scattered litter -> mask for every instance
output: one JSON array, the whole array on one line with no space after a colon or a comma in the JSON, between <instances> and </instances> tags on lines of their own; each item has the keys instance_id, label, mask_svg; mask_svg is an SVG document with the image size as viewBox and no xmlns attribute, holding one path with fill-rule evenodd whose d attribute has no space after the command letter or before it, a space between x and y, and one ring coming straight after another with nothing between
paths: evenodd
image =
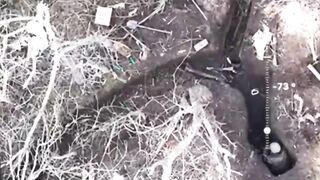
<instances>
[{"instance_id":1,"label":"scattered litter","mask_svg":"<svg viewBox=\"0 0 320 180\"><path fill-rule=\"evenodd\" d=\"M135 57L133 56L129 56L131 57L128 57L129 64L134 65L132 64L136 64L136 60L137 61Z\"/></svg>"},{"instance_id":2,"label":"scattered litter","mask_svg":"<svg viewBox=\"0 0 320 180\"><path fill-rule=\"evenodd\" d=\"M181 51L180 49L177 53L177 55L185 54L184 53L188 50L183 49Z\"/></svg>"},{"instance_id":3,"label":"scattered litter","mask_svg":"<svg viewBox=\"0 0 320 180\"><path fill-rule=\"evenodd\" d=\"M149 51L151 49L149 48L136 37L129 31L125 28L123 27L121 28L127 32L127 35L129 35L134 39L136 40L136 44L140 45L139 46L139 47L142 46L144 46L142 47Z\"/></svg>"},{"instance_id":4,"label":"scattered litter","mask_svg":"<svg viewBox=\"0 0 320 180\"><path fill-rule=\"evenodd\" d=\"M254 42L253 44L254 48L255 46L256 52L257 59L262 60L264 59L265 49L267 46L272 40L273 35L270 31L268 27L264 24L262 30L258 30L254 35L252 38Z\"/></svg>"},{"instance_id":5,"label":"scattered litter","mask_svg":"<svg viewBox=\"0 0 320 180\"><path fill-rule=\"evenodd\" d=\"M192 0L193 3L199 11L206 21L208 21L208 19L205 14L201 9L197 3L194 1L196 0Z\"/></svg>"},{"instance_id":6,"label":"scattered litter","mask_svg":"<svg viewBox=\"0 0 320 180\"><path fill-rule=\"evenodd\" d=\"M206 47L209 43L207 39L204 39L202 40L196 44L194 46L195 51L197 52L201 50Z\"/></svg>"},{"instance_id":7,"label":"scattered litter","mask_svg":"<svg viewBox=\"0 0 320 180\"><path fill-rule=\"evenodd\" d=\"M230 58L228 56L226 59L229 64L232 65L232 62Z\"/></svg>"},{"instance_id":8,"label":"scattered litter","mask_svg":"<svg viewBox=\"0 0 320 180\"><path fill-rule=\"evenodd\" d=\"M139 59L145 61L143 60L147 60L148 56L148 51L143 45L141 48L141 52L139 54Z\"/></svg>"},{"instance_id":9,"label":"scattered litter","mask_svg":"<svg viewBox=\"0 0 320 180\"><path fill-rule=\"evenodd\" d=\"M95 19L95 24L103 25L108 26L110 26L112 14L112 10L114 10L110 7L101 7L99 6L98 5L96 14Z\"/></svg>"},{"instance_id":10,"label":"scattered litter","mask_svg":"<svg viewBox=\"0 0 320 180\"><path fill-rule=\"evenodd\" d=\"M236 71L233 66L228 67L222 68L222 71L228 71L234 73L236 73Z\"/></svg>"},{"instance_id":11,"label":"scattered litter","mask_svg":"<svg viewBox=\"0 0 320 180\"><path fill-rule=\"evenodd\" d=\"M119 9L125 9L125 3L119 3L117 4L116 4L109 6L110 8Z\"/></svg>"},{"instance_id":12,"label":"scattered litter","mask_svg":"<svg viewBox=\"0 0 320 180\"><path fill-rule=\"evenodd\" d=\"M113 65L112 68L114 71L119 71L124 72L124 68L120 65Z\"/></svg>"},{"instance_id":13,"label":"scattered litter","mask_svg":"<svg viewBox=\"0 0 320 180\"><path fill-rule=\"evenodd\" d=\"M169 25L178 17L176 16L170 20L167 24L168 25Z\"/></svg>"},{"instance_id":14,"label":"scattered litter","mask_svg":"<svg viewBox=\"0 0 320 180\"><path fill-rule=\"evenodd\" d=\"M320 81L320 74L316 68L311 64L310 64L307 66L310 71L314 74L316 78Z\"/></svg>"},{"instance_id":15,"label":"scattered litter","mask_svg":"<svg viewBox=\"0 0 320 180\"><path fill-rule=\"evenodd\" d=\"M219 75L221 76L211 75L213 74L203 72L195 69L190 66L191 65L187 63L185 69L184 69L185 71L199 76L210 79L217 81L225 81L227 80L225 76L221 74Z\"/></svg>"},{"instance_id":16,"label":"scattered litter","mask_svg":"<svg viewBox=\"0 0 320 180\"><path fill-rule=\"evenodd\" d=\"M128 58L129 57L131 56L132 51L129 47L122 43L118 42L114 42L113 45L114 50L116 51L123 56Z\"/></svg>"},{"instance_id":17,"label":"scattered litter","mask_svg":"<svg viewBox=\"0 0 320 180\"><path fill-rule=\"evenodd\" d=\"M137 15L138 8L136 8L134 9L127 14L129 15L127 16L132 17Z\"/></svg>"},{"instance_id":18,"label":"scattered litter","mask_svg":"<svg viewBox=\"0 0 320 180\"><path fill-rule=\"evenodd\" d=\"M133 30L137 29L138 28L146 29L149 30L162 33L168 34L172 35L172 31L169 31L157 29L145 26L138 24L140 23L134 20L129 20L126 25L129 28Z\"/></svg>"},{"instance_id":19,"label":"scattered litter","mask_svg":"<svg viewBox=\"0 0 320 180\"><path fill-rule=\"evenodd\" d=\"M135 29L139 27L139 23L137 21L133 20L129 20L126 25L128 27L131 29Z\"/></svg>"}]
</instances>

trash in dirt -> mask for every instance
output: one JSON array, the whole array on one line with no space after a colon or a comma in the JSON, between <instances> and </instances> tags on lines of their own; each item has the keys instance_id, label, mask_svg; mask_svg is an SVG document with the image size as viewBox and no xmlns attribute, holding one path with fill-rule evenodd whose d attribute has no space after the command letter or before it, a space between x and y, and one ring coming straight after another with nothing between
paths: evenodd
<instances>
[{"instance_id":1,"label":"trash in dirt","mask_svg":"<svg viewBox=\"0 0 320 180\"><path fill-rule=\"evenodd\" d=\"M199 6L195 1L196 0L192 0L193 3L201 14L207 22L208 20L208 19L205 14L201 9Z\"/></svg>"},{"instance_id":2,"label":"trash in dirt","mask_svg":"<svg viewBox=\"0 0 320 180\"><path fill-rule=\"evenodd\" d=\"M204 39L202 40L196 44L194 46L195 51L197 52L201 50L207 46L208 46L209 43L207 39Z\"/></svg>"},{"instance_id":3,"label":"trash in dirt","mask_svg":"<svg viewBox=\"0 0 320 180\"><path fill-rule=\"evenodd\" d=\"M263 26L262 30L258 30L253 36L252 38L253 40L253 46L255 47L257 59L259 60L263 60L264 58L265 50L268 44L269 45L271 43L273 35L270 31L269 27L267 27L264 23Z\"/></svg>"},{"instance_id":4,"label":"trash in dirt","mask_svg":"<svg viewBox=\"0 0 320 180\"><path fill-rule=\"evenodd\" d=\"M320 74L318 70L311 64L310 64L307 66L309 70L313 73L316 78L320 81Z\"/></svg>"},{"instance_id":5,"label":"trash in dirt","mask_svg":"<svg viewBox=\"0 0 320 180\"><path fill-rule=\"evenodd\" d=\"M140 41L142 40L140 40L129 31L125 28L123 27L121 28L128 33L126 35L124 38L124 39L128 37L126 36L131 36L136 42L136 43L140 48L142 46L149 51L151 49L149 48L145 45L145 44Z\"/></svg>"},{"instance_id":6,"label":"trash in dirt","mask_svg":"<svg viewBox=\"0 0 320 180\"><path fill-rule=\"evenodd\" d=\"M134 9L128 13L128 16L131 17L136 16L138 11L138 8L136 8Z\"/></svg>"},{"instance_id":7,"label":"trash in dirt","mask_svg":"<svg viewBox=\"0 0 320 180\"><path fill-rule=\"evenodd\" d=\"M168 25L169 25L178 17L176 16L172 18L167 24Z\"/></svg>"},{"instance_id":8,"label":"trash in dirt","mask_svg":"<svg viewBox=\"0 0 320 180\"><path fill-rule=\"evenodd\" d=\"M103 25L106 26L110 26L112 15L112 10L114 10L110 7L103 7L99 6L98 5L97 10L95 18L95 24Z\"/></svg>"},{"instance_id":9,"label":"trash in dirt","mask_svg":"<svg viewBox=\"0 0 320 180\"><path fill-rule=\"evenodd\" d=\"M125 9L125 3L119 3L117 4L116 4L109 6L110 8L119 9Z\"/></svg>"},{"instance_id":10,"label":"trash in dirt","mask_svg":"<svg viewBox=\"0 0 320 180\"><path fill-rule=\"evenodd\" d=\"M134 63L135 65L137 61L135 57L133 56L129 56L128 58L129 64L133 65Z\"/></svg>"},{"instance_id":11,"label":"trash in dirt","mask_svg":"<svg viewBox=\"0 0 320 180\"><path fill-rule=\"evenodd\" d=\"M181 49L183 50L179 50L177 53L177 55L185 54L187 51L186 49Z\"/></svg>"},{"instance_id":12,"label":"trash in dirt","mask_svg":"<svg viewBox=\"0 0 320 180\"><path fill-rule=\"evenodd\" d=\"M149 30L162 33L168 34L172 35L172 31L169 31L157 29L141 25L140 25L138 21L133 20L129 20L126 25L129 28L133 30L137 29L138 28L146 29Z\"/></svg>"},{"instance_id":13,"label":"trash in dirt","mask_svg":"<svg viewBox=\"0 0 320 180\"><path fill-rule=\"evenodd\" d=\"M236 73L236 71L233 66L228 67L222 68L222 71L228 71L234 73Z\"/></svg>"},{"instance_id":14,"label":"trash in dirt","mask_svg":"<svg viewBox=\"0 0 320 180\"><path fill-rule=\"evenodd\" d=\"M223 82L227 81L226 77L224 75L220 74L218 76L218 74L216 75L200 71L200 70L195 69L188 63L187 63L185 68L184 70L189 73L194 74L198 76L210 79L221 82Z\"/></svg>"},{"instance_id":15,"label":"trash in dirt","mask_svg":"<svg viewBox=\"0 0 320 180\"><path fill-rule=\"evenodd\" d=\"M122 43L118 42L113 42L113 46L114 50L123 56L127 58L131 56L132 51L129 47Z\"/></svg>"},{"instance_id":16,"label":"trash in dirt","mask_svg":"<svg viewBox=\"0 0 320 180\"><path fill-rule=\"evenodd\" d=\"M145 61L143 60L147 60L148 56L148 49L143 46L141 48L141 52L139 54L139 59Z\"/></svg>"},{"instance_id":17,"label":"trash in dirt","mask_svg":"<svg viewBox=\"0 0 320 180\"><path fill-rule=\"evenodd\" d=\"M124 72L124 68L120 65L113 65L112 68L113 71L117 71Z\"/></svg>"}]
</instances>

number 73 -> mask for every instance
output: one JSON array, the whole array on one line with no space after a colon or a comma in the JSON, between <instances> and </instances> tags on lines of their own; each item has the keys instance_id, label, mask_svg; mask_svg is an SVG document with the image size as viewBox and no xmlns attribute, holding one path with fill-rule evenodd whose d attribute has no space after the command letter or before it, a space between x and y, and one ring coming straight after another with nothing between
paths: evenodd
<instances>
[{"instance_id":1,"label":"number 73","mask_svg":"<svg viewBox=\"0 0 320 180\"><path fill-rule=\"evenodd\" d=\"M289 90L289 83L285 82L278 82L276 87L278 90L282 90L286 91Z\"/></svg>"}]
</instances>

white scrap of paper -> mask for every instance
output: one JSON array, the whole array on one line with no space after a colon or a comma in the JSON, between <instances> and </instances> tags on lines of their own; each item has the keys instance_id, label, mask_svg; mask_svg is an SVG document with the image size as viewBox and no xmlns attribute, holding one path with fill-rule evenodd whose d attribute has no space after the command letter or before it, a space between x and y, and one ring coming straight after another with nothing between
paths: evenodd
<instances>
[{"instance_id":1,"label":"white scrap of paper","mask_svg":"<svg viewBox=\"0 0 320 180\"><path fill-rule=\"evenodd\" d=\"M112 14L112 11L113 9L109 7L101 7L99 6L98 5L96 14L95 19L95 24L103 25L108 26L110 26Z\"/></svg>"},{"instance_id":2,"label":"white scrap of paper","mask_svg":"<svg viewBox=\"0 0 320 180\"><path fill-rule=\"evenodd\" d=\"M195 51L197 52L201 50L206 47L209 43L207 39L204 39L202 40L196 44L194 46Z\"/></svg>"},{"instance_id":3,"label":"white scrap of paper","mask_svg":"<svg viewBox=\"0 0 320 180\"><path fill-rule=\"evenodd\" d=\"M272 41L273 34L271 33L269 28L264 24L262 30L258 30L254 35L252 38L253 40L253 46L255 47L256 51L256 53L257 59L262 60L264 59L265 49L268 44Z\"/></svg>"}]
</instances>

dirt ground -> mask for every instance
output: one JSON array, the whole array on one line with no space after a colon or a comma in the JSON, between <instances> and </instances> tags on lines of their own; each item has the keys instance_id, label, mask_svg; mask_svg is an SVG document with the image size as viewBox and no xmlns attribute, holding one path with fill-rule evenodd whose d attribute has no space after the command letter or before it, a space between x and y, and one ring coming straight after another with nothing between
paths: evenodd
<instances>
[{"instance_id":1,"label":"dirt ground","mask_svg":"<svg viewBox=\"0 0 320 180\"><path fill-rule=\"evenodd\" d=\"M183 96L186 90L198 84L208 87L213 96L206 110L215 116L216 121L222 124L222 130L235 145L229 149L236 155L231 161L231 168L238 173L234 173L235 179L244 180L302 180L306 179L318 180L320 172L318 156L320 155L319 147L319 117L315 118L315 123L304 116L308 114L315 117L320 107L319 82L308 70L306 65L312 61L308 48L304 46L299 38L287 35L279 30L278 16L269 17L263 13L262 7L268 5L269 1L254 1L242 54L242 60L255 63L256 59L254 49L250 40L255 32L261 28L261 22L266 22L273 33L277 33L278 43L277 47L279 66L272 68L273 72L272 87L275 86L272 93L273 122L283 136L297 158L296 166L286 173L277 177L273 176L262 162L261 158L247 142L247 109L256 107L246 107L244 97L238 90L233 88L228 84L198 77L178 68L181 62L187 59L202 67L221 67L223 58L224 39L230 22L230 6L233 1L223 0L196 0L208 19L206 20L191 0L180 0L168 1L164 10L158 13L142 25L164 30L172 31L172 35L165 34L143 29L128 32L125 28L125 22L129 18L139 21L154 11L155 3L127 1L128 7L115 10L112 22L114 28L106 28L93 23L95 9L96 5L105 6L110 5L110 1L79 1L72 3L61 0L49 2L52 15L52 23L55 29L64 40L69 41L92 35L92 32L103 35L110 35L111 39L120 41L130 47L137 61L130 64L125 57L120 56L112 61L105 63L118 74L116 81L110 73L105 75L105 84L96 93L81 96L81 109L66 118L64 123L70 123L70 116L79 118L79 123L68 132L64 134L59 145L59 150L62 155L71 149L78 153L72 161L77 162L104 163L108 168L115 169L127 179L134 179L135 171L149 162L143 153L151 151L147 145L156 142L149 142L147 135L137 136L136 127L126 127L114 138L110 140L107 133L102 130L93 137L89 135L91 131L85 132L86 126L95 127L96 123L107 122L115 116L128 113L133 109L140 109L145 116L141 122L146 130L152 125L160 125L178 111L178 107L170 100L178 96ZM192 46L204 38L209 41L209 46L199 52L195 52ZM29 15L28 8L25 3L10 3L16 10ZM297 100L293 98L296 93L303 99L303 112L296 112ZM286 90L276 88L279 83L288 83L290 87ZM84 141L91 142L91 147L82 147L75 143ZM131 17L126 13L136 8L138 13ZM108 106L113 108L96 112L97 108ZM142 173L142 177L146 179L158 179L161 177L150 177ZM115 70L114 67L120 65L124 68L124 72ZM173 136L166 145L170 147L175 141ZM109 55L101 50L102 58L108 59ZM221 141L223 146L230 143L223 137ZM106 153L104 147L111 144L110 152ZM149 50L142 48L137 39L143 43ZM261 75L265 73L257 69L251 69ZM212 64L208 64L208 59L216 61ZM75 141L74 136L82 133ZM193 145L201 147L201 143ZM119 1L112 1L113 5Z\"/></svg>"},{"instance_id":2,"label":"dirt ground","mask_svg":"<svg viewBox=\"0 0 320 180\"><path fill-rule=\"evenodd\" d=\"M276 119L274 122L281 131L287 142L296 155L298 160L296 166L291 170L283 175L276 177L272 176L265 166L261 161L259 156L253 153L252 148L246 143L245 134L246 110L240 93L226 85L219 84L211 81L201 80L200 83L210 87L217 102L213 108L218 120L226 124L224 129L234 131L230 135L231 139L240 143L242 148L237 148L237 163L234 165L235 169L240 171L243 175L240 179L317 179L317 170L313 169L310 158L306 153L312 152L315 144L317 144L318 134L318 123L314 124L307 120L302 122L298 122L299 115L291 107L294 102L293 95L298 94L304 98L309 113L316 113L318 108L318 100L316 100L319 89L319 83L306 68L306 64L310 62L310 55L306 49L299 45L299 40L295 37L280 36L278 40L279 44L278 51L281 51L279 57L279 67L272 67L274 72L272 86L282 82L286 82L292 86L288 91L278 90L274 90L272 95L274 98L273 115ZM268 19L262 14L258 1L253 7L249 21L247 38L250 38L261 26L261 22L267 20L272 32L277 32L277 19ZM173 88L172 83L171 76L165 78L161 75L157 75L162 79L167 79L159 83L153 82L153 86L149 87L148 83L144 82L145 84L144 93L138 92L137 96L141 96L144 94L150 94L150 96L157 96ZM251 61L256 61L253 48L250 43L245 45L244 59ZM192 78L188 80L188 75L181 75L182 79L176 78L177 84L183 84L185 88L191 85L186 85L185 81L192 82L196 81ZM221 30L220 34L224 34L221 29L210 26L212 32ZM197 14L197 9L187 9L186 11ZM192 61L199 61L205 57L198 56ZM219 53L211 57L219 59ZM191 4L186 2L184 8ZM172 63L174 64L176 58L168 58L173 59ZM166 65L165 69L172 65ZM180 12L181 5L178 3ZM164 83L166 88L162 89ZM207 13L215 13L215 11ZM226 113L225 109L229 109ZM215 35L210 36L215 38ZM130 90L136 92L134 89Z\"/></svg>"},{"instance_id":3,"label":"dirt ground","mask_svg":"<svg viewBox=\"0 0 320 180\"><path fill-rule=\"evenodd\" d=\"M151 51L146 61L140 63L129 69L139 70L138 76L132 70L129 74L136 77L131 85L122 84L118 89L126 89L117 92L116 102L121 101L122 103L142 107L145 114L152 120L156 117L157 121L147 123L156 123L166 118L162 115L171 104L162 105L158 104L164 96L171 97L173 88L177 86L177 91L188 88L197 83L207 86L212 92L214 96L211 106L218 121L224 123L223 130L228 133L230 139L239 145L235 150L237 157L232 165L234 169L242 174L238 179L248 180L263 179L286 180L317 179L316 174L311 166L309 157L306 153L311 153L314 144L317 144L318 128L319 124L312 124L308 122L302 122L300 128L297 120L298 114L292 110L288 110L293 102L293 94L298 93L304 98L310 112L316 112L318 106L315 94L319 89L319 84L304 66L308 61L308 54L299 52L305 52L294 37L282 37L278 40L280 44L278 48L282 50L278 67L274 67L273 86L280 82L293 83L297 84L288 91L273 91L274 110L277 120L274 122L285 136L288 143L296 155L298 160L296 166L288 172L278 177L272 176L261 160L261 157L257 155L247 141L246 136L246 108L254 108L245 106L243 97L240 92L232 88L227 84L220 83L210 80L199 80L195 77L185 72L178 71L174 80L172 74L183 57L190 53L191 46L201 38L207 38L210 42L210 46L204 50L203 55L195 56L191 61L198 61L201 65L201 60L209 58L218 59L222 56L221 51L223 40L228 24L228 3L221 8L215 9L208 6L205 12L208 16L214 16L209 21L205 21L190 1L173 1L165 11L144 25L173 31L172 37L145 30L141 30L135 34L150 47ZM256 2L253 7L248 25L247 38L251 37L261 26L260 22L266 19ZM244 48L244 59L251 61L256 61L253 47L247 43ZM105 103L110 97L109 83L106 90L101 92L99 101ZM128 144L134 144L134 134L124 133L121 140ZM272 19L269 23L272 31L277 31L276 19ZM131 174L130 169L122 168L124 173ZM144 104L154 98L156 103ZM128 159L128 166L132 166L133 160ZM209 57L205 52L212 52ZM137 147L132 146L132 152ZM165 22L173 20L170 24ZM149 74L145 78L144 73Z\"/></svg>"}]
</instances>

